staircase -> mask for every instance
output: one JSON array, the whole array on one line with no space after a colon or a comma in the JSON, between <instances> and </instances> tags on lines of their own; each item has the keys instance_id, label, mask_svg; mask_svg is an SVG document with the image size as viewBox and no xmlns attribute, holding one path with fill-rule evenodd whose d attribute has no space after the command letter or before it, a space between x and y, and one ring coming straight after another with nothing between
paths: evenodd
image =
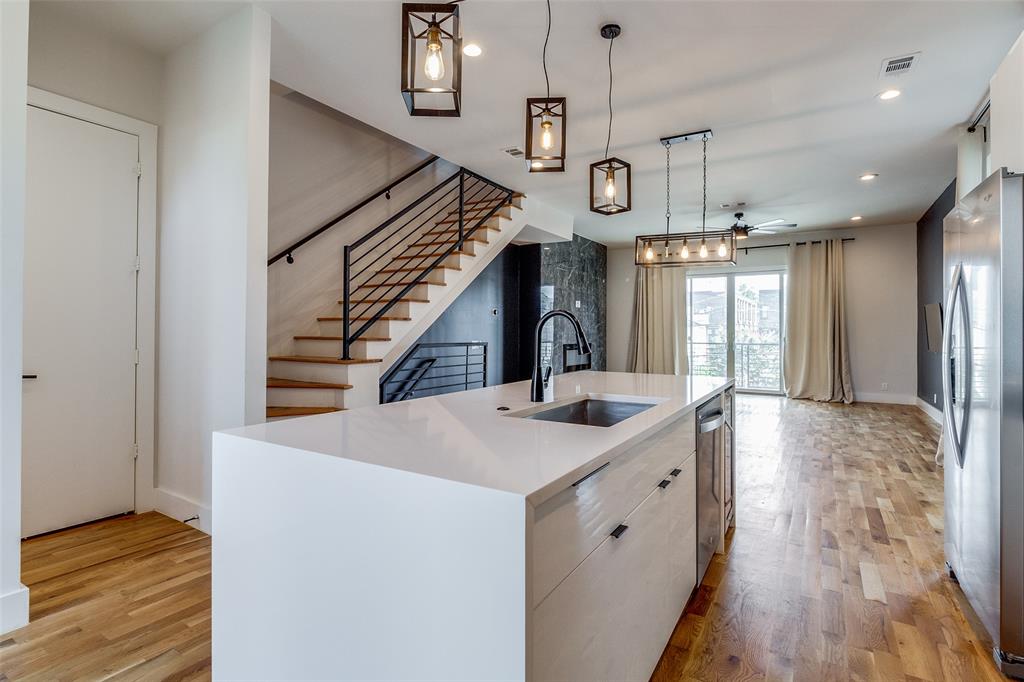
<instances>
[{"instance_id":1,"label":"staircase","mask_svg":"<svg viewBox=\"0 0 1024 682\"><path fill-rule=\"evenodd\" d=\"M343 250L344 278L339 283L337 307L316 317L317 334L294 335L291 355L269 356L266 417L270 420L325 413L378 403L380 377L523 227L523 196L462 168ZM286 256L291 264L291 249L300 246L339 221L340 217L271 259L270 264Z\"/></svg>"}]
</instances>

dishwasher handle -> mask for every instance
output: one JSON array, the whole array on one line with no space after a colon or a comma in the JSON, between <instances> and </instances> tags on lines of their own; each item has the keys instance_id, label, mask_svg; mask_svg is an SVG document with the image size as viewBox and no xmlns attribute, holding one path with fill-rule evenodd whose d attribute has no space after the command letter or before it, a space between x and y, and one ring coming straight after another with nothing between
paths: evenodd
<instances>
[{"instance_id":1,"label":"dishwasher handle","mask_svg":"<svg viewBox=\"0 0 1024 682\"><path fill-rule=\"evenodd\" d=\"M717 410L706 415L702 415L699 424L700 433L709 433L719 428L723 425L725 418L724 412L721 410Z\"/></svg>"}]
</instances>

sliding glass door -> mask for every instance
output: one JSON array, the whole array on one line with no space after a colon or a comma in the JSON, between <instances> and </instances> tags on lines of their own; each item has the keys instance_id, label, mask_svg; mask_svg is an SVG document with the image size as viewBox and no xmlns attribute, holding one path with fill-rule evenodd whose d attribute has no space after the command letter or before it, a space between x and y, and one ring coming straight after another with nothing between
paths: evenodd
<instances>
[{"instance_id":1,"label":"sliding glass door","mask_svg":"<svg viewBox=\"0 0 1024 682\"><path fill-rule=\"evenodd\" d=\"M783 392L782 365L785 272L780 271L719 274L693 274L688 276L687 304L688 350L691 373L703 375L724 375L736 378L738 390L755 392L778 393Z\"/></svg>"}]
</instances>

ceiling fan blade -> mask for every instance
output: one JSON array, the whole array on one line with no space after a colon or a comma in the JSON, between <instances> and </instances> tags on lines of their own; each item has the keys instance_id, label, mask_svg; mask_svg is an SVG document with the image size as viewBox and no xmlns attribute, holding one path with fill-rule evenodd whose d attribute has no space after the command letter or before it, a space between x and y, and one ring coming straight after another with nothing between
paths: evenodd
<instances>
[{"instance_id":1,"label":"ceiling fan blade","mask_svg":"<svg viewBox=\"0 0 1024 682\"><path fill-rule=\"evenodd\" d=\"M770 226L774 226L785 222L784 219L779 218L755 224L754 227L757 228Z\"/></svg>"},{"instance_id":2,"label":"ceiling fan blade","mask_svg":"<svg viewBox=\"0 0 1024 682\"><path fill-rule=\"evenodd\" d=\"M768 230L760 229L757 231L761 234L772 235L777 233L777 232L773 230Z\"/></svg>"}]
</instances>

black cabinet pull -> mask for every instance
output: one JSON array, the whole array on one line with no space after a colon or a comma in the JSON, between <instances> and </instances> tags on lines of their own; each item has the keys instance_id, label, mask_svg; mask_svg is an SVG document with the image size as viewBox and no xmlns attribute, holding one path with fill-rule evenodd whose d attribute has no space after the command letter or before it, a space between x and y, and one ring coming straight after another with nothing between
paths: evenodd
<instances>
[{"instance_id":1,"label":"black cabinet pull","mask_svg":"<svg viewBox=\"0 0 1024 682\"><path fill-rule=\"evenodd\" d=\"M39 375L33 374L23 374L21 379L37 379Z\"/></svg>"},{"instance_id":2,"label":"black cabinet pull","mask_svg":"<svg viewBox=\"0 0 1024 682\"><path fill-rule=\"evenodd\" d=\"M671 483L672 481L666 479L661 481L657 486L663 489L667 488Z\"/></svg>"},{"instance_id":3,"label":"black cabinet pull","mask_svg":"<svg viewBox=\"0 0 1024 682\"><path fill-rule=\"evenodd\" d=\"M595 475L610 465L610 462L607 462L602 465L584 476L580 479L573 483L571 487L575 487L582 483L589 478Z\"/></svg>"},{"instance_id":4,"label":"black cabinet pull","mask_svg":"<svg viewBox=\"0 0 1024 682\"><path fill-rule=\"evenodd\" d=\"M677 468L673 469L670 473L670 475L674 477L678 476L681 472L681 470Z\"/></svg>"},{"instance_id":5,"label":"black cabinet pull","mask_svg":"<svg viewBox=\"0 0 1024 682\"><path fill-rule=\"evenodd\" d=\"M620 524L610 533L611 537L618 539L623 535L628 528L628 525Z\"/></svg>"}]
</instances>

